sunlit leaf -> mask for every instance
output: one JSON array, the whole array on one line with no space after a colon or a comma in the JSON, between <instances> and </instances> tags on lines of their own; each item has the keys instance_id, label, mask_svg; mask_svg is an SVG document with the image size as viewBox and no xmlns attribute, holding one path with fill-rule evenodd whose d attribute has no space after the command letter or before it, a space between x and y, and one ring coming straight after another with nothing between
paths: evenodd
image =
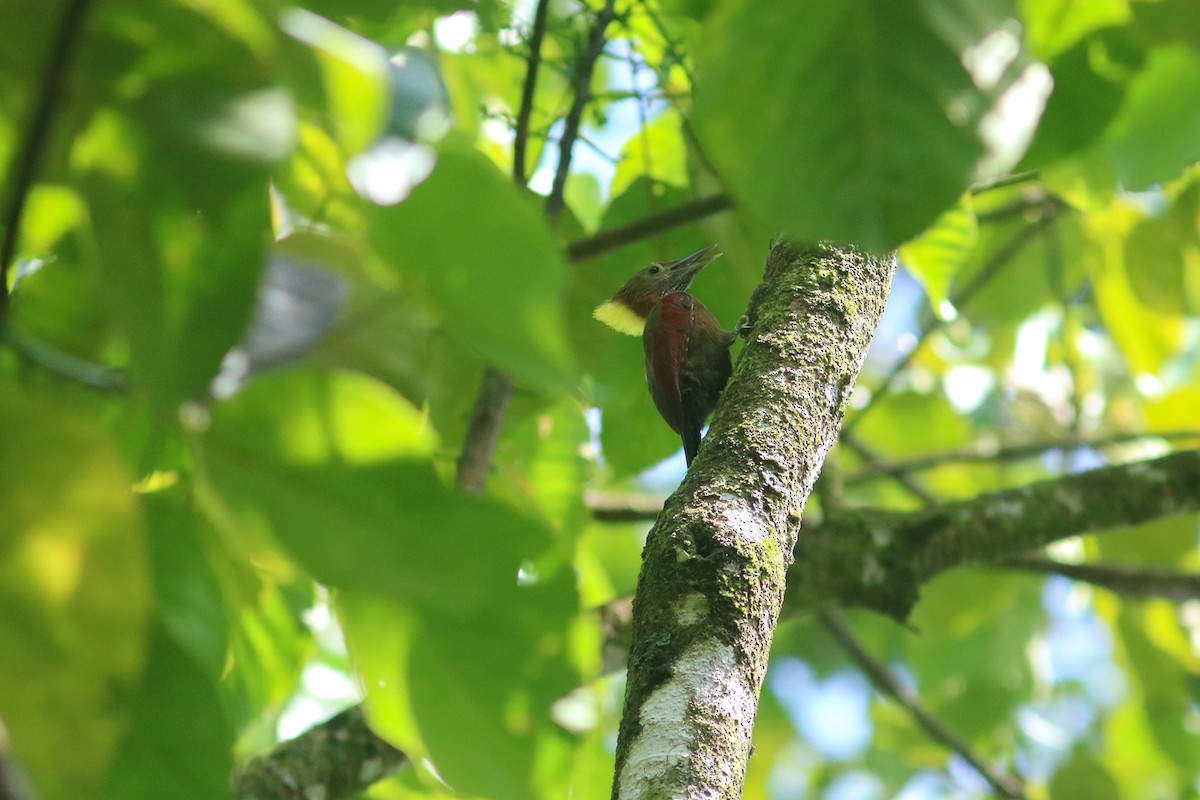
<instances>
[{"instance_id":1,"label":"sunlit leaf","mask_svg":"<svg viewBox=\"0 0 1200 800\"><path fill-rule=\"evenodd\" d=\"M696 122L707 149L738 198L757 215L800 239L849 241L868 249L888 249L910 238L934 220L963 191L982 148L960 105L975 91L956 53L942 43L914 4L828 1L799 5L747 0L722 4L706 25L706 40L699 56Z\"/></svg>"},{"instance_id":2,"label":"sunlit leaf","mask_svg":"<svg viewBox=\"0 0 1200 800\"><path fill-rule=\"evenodd\" d=\"M1123 184L1129 189L1145 189L1157 182L1177 177L1185 166L1200 160L1200 54L1182 45L1155 49L1150 55L1145 68L1131 83L1125 105L1107 134L1107 149Z\"/></svg>"},{"instance_id":3,"label":"sunlit leaf","mask_svg":"<svg viewBox=\"0 0 1200 800\"><path fill-rule=\"evenodd\" d=\"M445 335L459 348L482 355L536 389L561 387L572 369L562 319L562 292L565 268L559 248L532 199L524 196L481 156L455 144L442 148L435 173L401 205L377 210L370 224L371 242L402 284L422 290L437 303Z\"/></svg>"},{"instance_id":4,"label":"sunlit leaf","mask_svg":"<svg viewBox=\"0 0 1200 800\"><path fill-rule=\"evenodd\" d=\"M978 240L978 224L969 203L964 201L939 217L937 221L918 237L902 247L899 253L901 263L918 277L924 286L932 307L937 310L948 297L949 288L958 272L966 262Z\"/></svg>"},{"instance_id":5,"label":"sunlit leaf","mask_svg":"<svg viewBox=\"0 0 1200 800\"><path fill-rule=\"evenodd\" d=\"M130 491L131 477L113 442L90 421L57 406L50 398L18 395L11 384L0 384L0 417L9 422L0 441L0 622L0 711L18 757L31 772L40 797L56 800L99 796L96 786L127 723L120 700L136 687L144 652L144 621L152 601L148 567L140 517ZM69 757L63 751L64 736L70 739Z\"/></svg>"},{"instance_id":6,"label":"sunlit leaf","mask_svg":"<svg viewBox=\"0 0 1200 800\"><path fill-rule=\"evenodd\" d=\"M1043 59L1048 59L1068 49L1089 32L1107 26L1121 24L1131 17L1128 0L1020 0L1022 18L1026 26L1026 37L1034 54Z\"/></svg>"}]
</instances>

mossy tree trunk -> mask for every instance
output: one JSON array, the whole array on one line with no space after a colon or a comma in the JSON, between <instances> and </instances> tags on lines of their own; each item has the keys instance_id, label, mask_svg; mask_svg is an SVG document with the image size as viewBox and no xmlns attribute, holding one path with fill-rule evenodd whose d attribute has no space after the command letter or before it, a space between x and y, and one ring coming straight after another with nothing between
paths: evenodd
<instances>
[{"instance_id":1,"label":"mossy tree trunk","mask_svg":"<svg viewBox=\"0 0 1200 800\"><path fill-rule=\"evenodd\" d=\"M836 440L846 403L883 310L893 274L893 259L825 246L803 250L780 240L772 246L764 280L751 304L752 331L695 462L649 534L635 600L627 692L618 745L613 797L621 800L701 797L727 799L740 797L758 698L804 506L829 448Z\"/></svg>"}]
</instances>

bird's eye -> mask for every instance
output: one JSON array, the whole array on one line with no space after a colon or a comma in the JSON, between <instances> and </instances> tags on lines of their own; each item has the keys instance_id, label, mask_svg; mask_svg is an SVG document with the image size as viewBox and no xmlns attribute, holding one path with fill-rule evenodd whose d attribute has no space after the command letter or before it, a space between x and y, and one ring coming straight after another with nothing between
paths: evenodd
<instances>
[{"instance_id":1,"label":"bird's eye","mask_svg":"<svg viewBox=\"0 0 1200 800\"><path fill-rule=\"evenodd\" d=\"M656 264L652 264L648 269L648 274L654 275L659 273L661 269L660 265Z\"/></svg>"}]
</instances>

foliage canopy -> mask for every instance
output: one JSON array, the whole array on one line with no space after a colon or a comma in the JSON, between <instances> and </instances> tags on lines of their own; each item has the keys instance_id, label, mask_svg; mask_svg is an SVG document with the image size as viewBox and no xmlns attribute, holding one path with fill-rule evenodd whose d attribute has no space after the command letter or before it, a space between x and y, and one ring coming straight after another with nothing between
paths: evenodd
<instances>
[{"instance_id":1,"label":"foliage canopy","mask_svg":"<svg viewBox=\"0 0 1200 800\"><path fill-rule=\"evenodd\" d=\"M897 251L902 269L836 450L845 510L936 505L1104 464L1148 458L1200 436L1200 7L1191 0L814 0L622 0L602 10L597 1L345 0L293 4L272 0L9 0L0 6L0 152L6 300L0 306L0 649L0 766L20 762L43 800L226 797L234 766L361 697L373 727L413 763L365 792L376 798L477 797L608 797L622 683L601 656L614 646L611 620L634 587L646 524L596 510L669 489L681 473L678 442L646 397L639 342L601 328L589 313L637 268L718 242L726 256L698 279L693 291L730 327L745 310L773 235ZM924 587L907 629L864 611L850 617L863 647L907 677L925 707L998 771L1023 776L1030 797L1185 797L1197 793L1200 618L1186 572L1198 568L1196 517L1167 515L1148 525L1058 543L1056 559L1124 567L1071 583L1046 563L952 570ZM746 797L986 796L988 785L888 699L871 692L850 654L811 613L781 623L757 724ZM483 494L453 487L481 377L491 367L515 384ZM593 57L580 131L568 122ZM545 212L559 168L565 210ZM602 14L603 51L589 53Z\"/></svg>"}]
</instances>

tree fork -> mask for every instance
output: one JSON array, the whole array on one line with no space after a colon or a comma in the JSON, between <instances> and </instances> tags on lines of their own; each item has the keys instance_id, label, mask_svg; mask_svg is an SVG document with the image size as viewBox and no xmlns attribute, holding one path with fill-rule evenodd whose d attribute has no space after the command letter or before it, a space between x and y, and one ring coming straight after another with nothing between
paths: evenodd
<instances>
[{"instance_id":1,"label":"tree fork","mask_svg":"<svg viewBox=\"0 0 1200 800\"><path fill-rule=\"evenodd\" d=\"M633 639L612 796L621 800L680 797L738 798L744 781L754 716L802 511L829 447L834 443L853 384L883 310L894 269L893 259L825 246L803 249L779 240L772 247L763 281L751 307L753 332L717 410L707 438L682 485L668 501L648 537L633 611Z\"/></svg>"}]
</instances>

